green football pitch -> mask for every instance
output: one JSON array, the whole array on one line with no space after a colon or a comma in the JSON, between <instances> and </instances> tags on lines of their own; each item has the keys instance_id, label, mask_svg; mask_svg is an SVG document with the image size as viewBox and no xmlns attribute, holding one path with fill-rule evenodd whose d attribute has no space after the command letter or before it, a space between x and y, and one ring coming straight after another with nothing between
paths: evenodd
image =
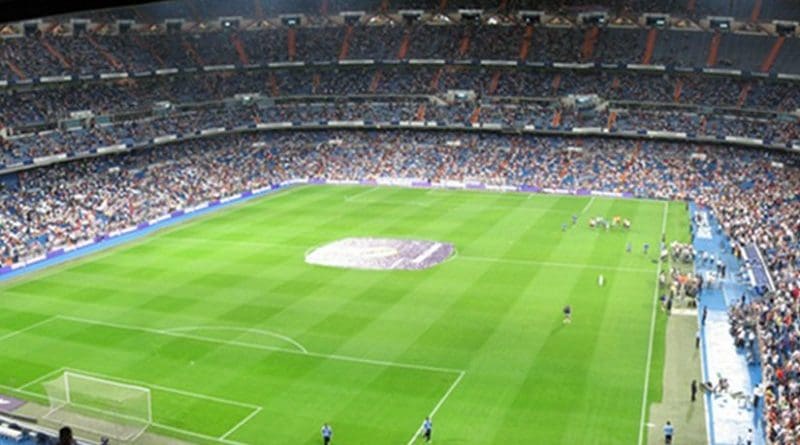
<instances>
[{"instance_id":1,"label":"green football pitch","mask_svg":"<svg viewBox=\"0 0 800 445\"><path fill-rule=\"evenodd\" d=\"M286 190L203 216L118 247L0 285L0 392L45 405L44 383L66 371L150 389L153 417L149 432L200 443L317 444L322 423L331 423L338 444L410 444L425 416L433 414L435 444L640 444L648 404L661 398L665 318L657 308L657 252L663 230L669 240L687 238L688 218L684 203L566 196L347 186L306 186ZM310 248L348 237L379 237L432 240L453 243L457 254L437 266L422 271L369 271L308 265L303 259ZM592 230L588 218L618 216L632 220L632 229ZM567 303L573 307L573 323L563 324L562 310ZM644 242L653 246L647 256L642 252ZM634 252L624 251L630 241Z\"/></svg>"}]
</instances>

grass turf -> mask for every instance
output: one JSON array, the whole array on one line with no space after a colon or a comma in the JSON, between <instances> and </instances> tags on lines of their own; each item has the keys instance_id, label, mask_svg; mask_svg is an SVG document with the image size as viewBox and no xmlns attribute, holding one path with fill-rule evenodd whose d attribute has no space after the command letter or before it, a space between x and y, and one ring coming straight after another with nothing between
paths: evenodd
<instances>
[{"instance_id":1,"label":"grass turf","mask_svg":"<svg viewBox=\"0 0 800 445\"><path fill-rule=\"evenodd\" d=\"M412 189L313 186L298 188L221 211L105 252L0 285L0 364L0 391L42 402L43 387L37 380L66 369L151 387L155 431L196 442L318 443L321 423L331 422L337 443L408 443L424 417L436 408L434 442L469 444L545 443L594 444L636 443L638 439L656 285L656 256L665 217L669 240L683 233L688 222L684 204L637 200ZM352 235L427 239L454 243L457 257L425 271L359 271L305 265L304 253L312 247ZM662 314L656 315L648 401L661 398L664 322ZM634 222L631 231L588 229L589 216L624 216ZM562 307L573 305L573 324L562 324ZM561 230L573 213L581 216L577 225ZM647 257L641 251L645 241L652 246ZM605 287L597 287L599 273L605 276ZM624 253L628 240L635 252Z\"/></svg>"}]
</instances>

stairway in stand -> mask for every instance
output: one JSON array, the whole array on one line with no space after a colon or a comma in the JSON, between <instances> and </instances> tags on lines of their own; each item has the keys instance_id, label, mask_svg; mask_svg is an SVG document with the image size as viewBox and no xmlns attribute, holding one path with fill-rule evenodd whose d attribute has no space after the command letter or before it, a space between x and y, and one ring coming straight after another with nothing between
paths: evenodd
<instances>
[{"instance_id":1,"label":"stairway in stand","mask_svg":"<svg viewBox=\"0 0 800 445\"><path fill-rule=\"evenodd\" d=\"M585 33L584 39L581 50L581 57L583 61L589 61L592 59L595 46L600 33L600 29L596 26L588 29Z\"/></svg>"},{"instance_id":2,"label":"stairway in stand","mask_svg":"<svg viewBox=\"0 0 800 445\"><path fill-rule=\"evenodd\" d=\"M643 55L641 63L646 65L651 63L654 50L658 34L658 30L652 27L648 32L646 43L645 51Z\"/></svg>"},{"instance_id":3,"label":"stairway in stand","mask_svg":"<svg viewBox=\"0 0 800 445\"><path fill-rule=\"evenodd\" d=\"M294 61L296 56L296 29L289 27L287 35L288 55L290 61Z\"/></svg>"},{"instance_id":4,"label":"stairway in stand","mask_svg":"<svg viewBox=\"0 0 800 445\"><path fill-rule=\"evenodd\" d=\"M244 65L248 65L250 64L248 55L243 42L237 33L231 33L230 40L234 47L238 56L240 62Z\"/></svg>"},{"instance_id":5,"label":"stairway in stand","mask_svg":"<svg viewBox=\"0 0 800 445\"><path fill-rule=\"evenodd\" d=\"M785 36L779 36L773 44L769 52L763 61L760 68L761 72L769 72L772 68L776 60L785 41Z\"/></svg>"},{"instance_id":6,"label":"stairway in stand","mask_svg":"<svg viewBox=\"0 0 800 445\"><path fill-rule=\"evenodd\" d=\"M706 64L708 67L712 67L716 65L718 57L718 52L722 36L720 32L716 31L711 40L710 46L709 50Z\"/></svg>"}]
</instances>

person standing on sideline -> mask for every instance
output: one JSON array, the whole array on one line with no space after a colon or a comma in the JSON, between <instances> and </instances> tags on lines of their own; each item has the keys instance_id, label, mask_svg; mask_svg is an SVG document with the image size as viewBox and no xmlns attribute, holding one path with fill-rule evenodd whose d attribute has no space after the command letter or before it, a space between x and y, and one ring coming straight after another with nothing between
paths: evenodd
<instances>
[{"instance_id":1,"label":"person standing on sideline","mask_svg":"<svg viewBox=\"0 0 800 445\"><path fill-rule=\"evenodd\" d=\"M703 306L703 308L701 320L701 326L705 326L706 318L707 320L708 311L707 306Z\"/></svg>"},{"instance_id":2,"label":"person standing on sideline","mask_svg":"<svg viewBox=\"0 0 800 445\"><path fill-rule=\"evenodd\" d=\"M667 421L663 429L665 438L665 445L670 445L672 444L672 440L674 433L674 427L672 426L670 421Z\"/></svg>"},{"instance_id":3,"label":"person standing on sideline","mask_svg":"<svg viewBox=\"0 0 800 445\"><path fill-rule=\"evenodd\" d=\"M331 427L326 422L321 429L321 433L324 445L328 445L331 443L333 432Z\"/></svg>"},{"instance_id":4,"label":"person standing on sideline","mask_svg":"<svg viewBox=\"0 0 800 445\"><path fill-rule=\"evenodd\" d=\"M698 350L701 342L701 332L699 328L696 333L695 344L695 348Z\"/></svg>"},{"instance_id":5,"label":"person standing on sideline","mask_svg":"<svg viewBox=\"0 0 800 445\"><path fill-rule=\"evenodd\" d=\"M760 400L761 396L763 396L764 391L762 385L764 384L759 384L754 388L752 400L753 410L756 411L758 410Z\"/></svg>"},{"instance_id":6,"label":"person standing on sideline","mask_svg":"<svg viewBox=\"0 0 800 445\"><path fill-rule=\"evenodd\" d=\"M564 316L563 323L567 324L571 323L571 318L572 310L570 305L566 305L563 310Z\"/></svg>"},{"instance_id":7,"label":"person standing on sideline","mask_svg":"<svg viewBox=\"0 0 800 445\"><path fill-rule=\"evenodd\" d=\"M696 396L698 391L698 387L696 379L691 382L691 402L695 402L696 400Z\"/></svg>"},{"instance_id":8,"label":"person standing on sideline","mask_svg":"<svg viewBox=\"0 0 800 445\"><path fill-rule=\"evenodd\" d=\"M430 418L431 417L426 417L424 421L422 426L423 436L425 438L426 442L430 443L431 442L432 434L432 422Z\"/></svg>"}]
</instances>

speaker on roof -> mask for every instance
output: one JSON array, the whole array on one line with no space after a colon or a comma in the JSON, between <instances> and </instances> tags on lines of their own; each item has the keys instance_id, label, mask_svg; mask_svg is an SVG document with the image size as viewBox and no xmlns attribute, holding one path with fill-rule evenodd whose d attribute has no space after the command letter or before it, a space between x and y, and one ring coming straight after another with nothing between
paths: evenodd
<instances>
[{"instance_id":1,"label":"speaker on roof","mask_svg":"<svg viewBox=\"0 0 800 445\"><path fill-rule=\"evenodd\" d=\"M790 36L795 34L797 30L798 22L782 21L777 20L772 23L774 23L776 32L780 35L786 36Z\"/></svg>"},{"instance_id":2,"label":"speaker on roof","mask_svg":"<svg viewBox=\"0 0 800 445\"><path fill-rule=\"evenodd\" d=\"M71 19L71 23L73 35L77 36L85 34L88 28L89 20L85 19Z\"/></svg>"},{"instance_id":3,"label":"speaker on roof","mask_svg":"<svg viewBox=\"0 0 800 445\"><path fill-rule=\"evenodd\" d=\"M459 9L458 11L462 21L471 21L475 22L479 20L482 16L483 10L479 9Z\"/></svg>"},{"instance_id":4,"label":"speaker on roof","mask_svg":"<svg viewBox=\"0 0 800 445\"><path fill-rule=\"evenodd\" d=\"M708 17L709 25L712 30L729 31L732 25L733 19L729 17Z\"/></svg>"},{"instance_id":5,"label":"speaker on roof","mask_svg":"<svg viewBox=\"0 0 800 445\"><path fill-rule=\"evenodd\" d=\"M409 25L419 20L423 14L423 10L399 10L398 13L403 19L404 23Z\"/></svg>"},{"instance_id":6,"label":"speaker on roof","mask_svg":"<svg viewBox=\"0 0 800 445\"><path fill-rule=\"evenodd\" d=\"M665 28L669 22L669 15L665 14L644 14L645 24L647 27L656 28Z\"/></svg>"},{"instance_id":7,"label":"speaker on roof","mask_svg":"<svg viewBox=\"0 0 800 445\"><path fill-rule=\"evenodd\" d=\"M582 13L578 15L579 23L586 26L605 26L608 20L606 12L590 12L586 13Z\"/></svg>"},{"instance_id":8,"label":"speaker on roof","mask_svg":"<svg viewBox=\"0 0 800 445\"><path fill-rule=\"evenodd\" d=\"M345 24L350 25L354 25L358 23L365 14L365 11L346 11L339 14L343 17Z\"/></svg>"},{"instance_id":9,"label":"speaker on roof","mask_svg":"<svg viewBox=\"0 0 800 445\"><path fill-rule=\"evenodd\" d=\"M532 25L540 24L542 22L542 18L545 12L541 11L522 10L518 12L518 16L521 20L527 24Z\"/></svg>"},{"instance_id":10,"label":"speaker on roof","mask_svg":"<svg viewBox=\"0 0 800 445\"><path fill-rule=\"evenodd\" d=\"M291 27L295 27L301 25L301 16L297 15L283 14L285 15L280 15L281 22L286 26Z\"/></svg>"},{"instance_id":11,"label":"speaker on roof","mask_svg":"<svg viewBox=\"0 0 800 445\"><path fill-rule=\"evenodd\" d=\"M133 20L118 20L116 23L119 34L124 34L128 32L133 28L134 22Z\"/></svg>"},{"instance_id":12,"label":"speaker on roof","mask_svg":"<svg viewBox=\"0 0 800 445\"><path fill-rule=\"evenodd\" d=\"M183 19L166 19L165 22L166 28L168 33L177 33L181 32L184 21Z\"/></svg>"},{"instance_id":13,"label":"speaker on roof","mask_svg":"<svg viewBox=\"0 0 800 445\"><path fill-rule=\"evenodd\" d=\"M25 36L32 36L38 33L39 22L38 21L34 21L32 22L26 22L23 24L23 28Z\"/></svg>"},{"instance_id":14,"label":"speaker on roof","mask_svg":"<svg viewBox=\"0 0 800 445\"><path fill-rule=\"evenodd\" d=\"M239 17L220 17L219 22L220 27L224 30L234 30L240 28L241 18Z\"/></svg>"}]
</instances>

